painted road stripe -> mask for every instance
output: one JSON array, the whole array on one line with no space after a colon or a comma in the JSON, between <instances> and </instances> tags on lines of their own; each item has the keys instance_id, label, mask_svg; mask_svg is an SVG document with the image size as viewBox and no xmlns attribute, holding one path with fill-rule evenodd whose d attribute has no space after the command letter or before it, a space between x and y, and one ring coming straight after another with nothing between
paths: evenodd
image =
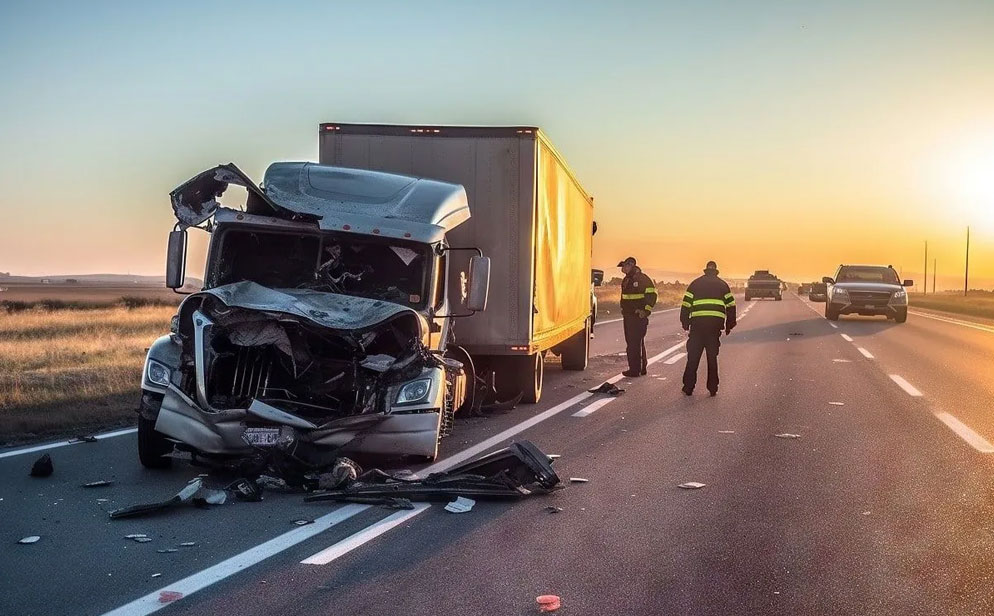
<instances>
[{"instance_id":1,"label":"painted road stripe","mask_svg":"<svg viewBox=\"0 0 994 616\"><path fill-rule=\"evenodd\" d=\"M840 334L843 339L849 342L853 342L853 338L848 335L844 333Z\"/></svg>"},{"instance_id":2,"label":"painted road stripe","mask_svg":"<svg viewBox=\"0 0 994 616\"><path fill-rule=\"evenodd\" d=\"M838 325L836 323L830 322L829 321L829 325L833 328L838 329Z\"/></svg>"},{"instance_id":3,"label":"painted road stripe","mask_svg":"<svg viewBox=\"0 0 994 616\"><path fill-rule=\"evenodd\" d=\"M623 318L616 318L602 321L598 320L593 327L601 326L600 325L618 322L623 321ZM653 314L659 314L673 311L678 309L680 307L669 308L660 310L656 310L651 313Z\"/></svg>"},{"instance_id":4,"label":"painted road stripe","mask_svg":"<svg viewBox=\"0 0 994 616\"><path fill-rule=\"evenodd\" d=\"M421 470L419 474L423 476L437 472L441 472L472 458L487 450L565 410L570 408L594 395L588 392L584 392L533 417L471 447ZM685 342L681 342L647 360L647 364L651 365L685 345ZM625 378L621 373L605 381L613 384Z\"/></svg>"},{"instance_id":5,"label":"painted road stripe","mask_svg":"<svg viewBox=\"0 0 994 616\"><path fill-rule=\"evenodd\" d=\"M924 395L921 392L902 377L900 375L892 374L889 377L905 391L905 392L914 397L920 397Z\"/></svg>"},{"instance_id":6,"label":"painted road stripe","mask_svg":"<svg viewBox=\"0 0 994 616\"><path fill-rule=\"evenodd\" d=\"M72 441L67 440L0 452L0 458L11 457L56 448L63 447L68 445L85 444L81 441ZM101 440L134 433L137 431L137 428L128 428L94 435L96 439Z\"/></svg>"},{"instance_id":7,"label":"painted road stripe","mask_svg":"<svg viewBox=\"0 0 994 616\"><path fill-rule=\"evenodd\" d=\"M349 504L317 519L311 524L294 529L206 569L150 593L117 609L108 612L103 616L142 616L153 613L172 604L159 602L160 592L169 591L182 593L184 598L211 585L227 578L312 537L371 507L367 505Z\"/></svg>"},{"instance_id":8,"label":"painted road stripe","mask_svg":"<svg viewBox=\"0 0 994 616\"><path fill-rule=\"evenodd\" d=\"M416 503L413 510L399 511L319 552L302 561L301 564L320 565L325 565L335 560L394 528L407 520L416 516L432 506L427 503Z\"/></svg>"},{"instance_id":9,"label":"painted road stripe","mask_svg":"<svg viewBox=\"0 0 994 616\"><path fill-rule=\"evenodd\" d=\"M868 359L874 359L874 355L871 353L866 349L862 347L858 347L858 351L865 357Z\"/></svg>"},{"instance_id":10,"label":"painted road stripe","mask_svg":"<svg viewBox=\"0 0 994 616\"><path fill-rule=\"evenodd\" d=\"M981 453L994 453L994 446L954 416L945 412L939 412L934 415L965 441Z\"/></svg>"},{"instance_id":11,"label":"painted road stripe","mask_svg":"<svg viewBox=\"0 0 994 616\"><path fill-rule=\"evenodd\" d=\"M675 355L664 361L664 364L671 365L675 364L687 355L686 351Z\"/></svg>"},{"instance_id":12,"label":"painted road stripe","mask_svg":"<svg viewBox=\"0 0 994 616\"><path fill-rule=\"evenodd\" d=\"M935 320L967 327L990 333L994 333L994 327L984 325L972 322L946 317L915 311L909 310L910 314Z\"/></svg>"},{"instance_id":13,"label":"painted road stripe","mask_svg":"<svg viewBox=\"0 0 994 616\"><path fill-rule=\"evenodd\" d=\"M592 402L572 415L574 417L585 417L593 413L604 406L617 399L618 398L612 397L607 398L602 398Z\"/></svg>"}]
</instances>

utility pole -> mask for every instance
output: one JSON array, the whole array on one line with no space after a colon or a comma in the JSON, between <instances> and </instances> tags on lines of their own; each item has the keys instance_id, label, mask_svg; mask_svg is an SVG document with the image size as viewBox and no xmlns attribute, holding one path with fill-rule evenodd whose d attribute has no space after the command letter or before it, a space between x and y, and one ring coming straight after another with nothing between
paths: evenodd
<instances>
[{"instance_id":1,"label":"utility pole","mask_svg":"<svg viewBox=\"0 0 994 616\"><path fill-rule=\"evenodd\" d=\"M924 283L922 291L924 296L927 292L927 282L928 276L927 274L928 270L927 266L928 252L928 243L926 239L925 243L924 258Z\"/></svg>"},{"instance_id":2,"label":"utility pole","mask_svg":"<svg viewBox=\"0 0 994 616\"><path fill-rule=\"evenodd\" d=\"M964 298L968 293L969 262L969 253L970 233L970 229L968 225L967 229L966 250L965 272L964 291Z\"/></svg>"},{"instance_id":3,"label":"utility pole","mask_svg":"<svg viewBox=\"0 0 994 616\"><path fill-rule=\"evenodd\" d=\"M933 258L933 278L932 293L935 294L936 292L936 288L937 266L937 260Z\"/></svg>"}]
</instances>

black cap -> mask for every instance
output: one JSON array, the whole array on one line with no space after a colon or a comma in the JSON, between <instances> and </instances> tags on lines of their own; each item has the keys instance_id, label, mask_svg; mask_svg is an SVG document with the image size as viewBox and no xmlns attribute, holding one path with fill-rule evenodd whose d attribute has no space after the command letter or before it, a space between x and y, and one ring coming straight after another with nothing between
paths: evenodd
<instances>
[{"instance_id":1,"label":"black cap","mask_svg":"<svg viewBox=\"0 0 994 616\"><path fill-rule=\"evenodd\" d=\"M633 257L628 257L622 261L618 263L617 267L621 267L626 264L635 265L637 264L635 258Z\"/></svg>"},{"instance_id":2,"label":"black cap","mask_svg":"<svg viewBox=\"0 0 994 616\"><path fill-rule=\"evenodd\" d=\"M711 271L717 271L717 267L716 262L712 261L708 261L705 268L704 272Z\"/></svg>"}]
</instances>

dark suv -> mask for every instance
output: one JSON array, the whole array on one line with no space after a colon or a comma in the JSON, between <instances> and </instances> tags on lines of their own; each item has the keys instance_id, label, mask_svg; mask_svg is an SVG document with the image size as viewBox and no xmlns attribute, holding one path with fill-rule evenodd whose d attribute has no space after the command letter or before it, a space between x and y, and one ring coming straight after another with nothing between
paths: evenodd
<instances>
[{"instance_id":1,"label":"dark suv","mask_svg":"<svg viewBox=\"0 0 994 616\"><path fill-rule=\"evenodd\" d=\"M840 265L834 278L824 277L823 281L827 286L826 318L835 321L843 314L882 315L899 323L905 322L907 318L908 298L905 288L913 285L913 280L900 280L898 274L892 266L864 265Z\"/></svg>"}]
</instances>

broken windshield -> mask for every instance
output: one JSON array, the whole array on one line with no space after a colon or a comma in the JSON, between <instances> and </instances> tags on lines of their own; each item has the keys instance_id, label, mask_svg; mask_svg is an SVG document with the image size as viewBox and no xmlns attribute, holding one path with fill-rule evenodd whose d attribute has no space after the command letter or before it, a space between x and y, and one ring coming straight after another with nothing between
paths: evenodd
<instances>
[{"instance_id":1,"label":"broken windshield","mask_svg":"<svg viewBox=\"0 0 994 616\"><path fill-rule=\"evenodd\" d=\"M426 304L430 249L423 244L371 238L347 233L298 233L253 229L228 229L217 236L217 246L212 252L209 288L242 281L251 281L270 288L299 288L384 300L414 308L423 308Z\"/></svg>"}]
</instances>

